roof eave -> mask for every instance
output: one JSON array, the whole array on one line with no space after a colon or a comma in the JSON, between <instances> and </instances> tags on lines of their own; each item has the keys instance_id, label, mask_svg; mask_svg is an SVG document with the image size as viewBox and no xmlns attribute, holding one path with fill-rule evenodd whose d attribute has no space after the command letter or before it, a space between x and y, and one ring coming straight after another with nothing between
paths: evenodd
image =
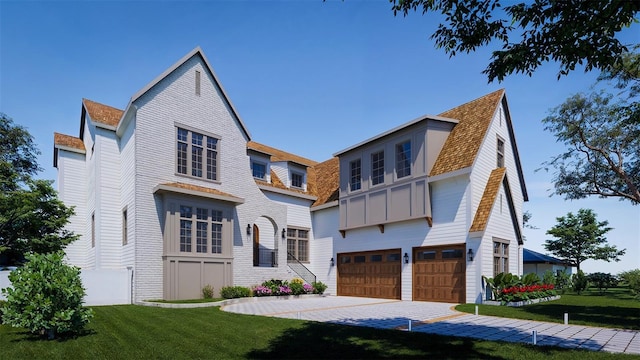
<instances>
[{"instance_id":1,"label":"roof eave","mask_svg":"<svg viewBox=\"0 0 640 360\"><path fill-rule=\"evenodd\" d=\"M257 184L258 188L264 191L290 196L301 198L306 200L313 201L317 200L316 196L300 193L298 192L285 189L282 189L268 185L261 184Z\"/></svg>"}]
</instances>

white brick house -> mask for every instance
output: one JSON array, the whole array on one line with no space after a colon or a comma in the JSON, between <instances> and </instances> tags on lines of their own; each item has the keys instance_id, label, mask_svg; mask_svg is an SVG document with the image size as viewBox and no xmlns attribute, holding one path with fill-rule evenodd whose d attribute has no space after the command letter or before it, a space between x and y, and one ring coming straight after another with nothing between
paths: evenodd
<instances>
[{"instance_id":1,"label":"white brick house","mask_svg":"<svg viewBox=\"0 0 640 360\"><path fill-rule=\"evenodd\" d=\"M68 261L87 270L133 269L132 300L196 298L207 283L217 291L224 285L252 286L271 278L307 277L327 283L331 294L456 302L479 302L482 295L481 275L491 276L503 270L522 274L521 240L522 203L527 197L504 90L495 92L437 116L425 116L335 154L332 159L319 163L252 141L251 136L201 50L196 48L133 96L123 111L83 98L79 137L55 133L54 164L57 168L60 199L77 210L68 227L82 237L67 248Z\"/></svg>"}]
</instances>

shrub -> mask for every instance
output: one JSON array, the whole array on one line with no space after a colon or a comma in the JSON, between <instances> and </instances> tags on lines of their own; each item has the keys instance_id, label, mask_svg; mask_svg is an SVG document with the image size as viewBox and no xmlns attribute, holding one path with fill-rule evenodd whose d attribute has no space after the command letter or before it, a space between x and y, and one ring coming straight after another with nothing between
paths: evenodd
<instances>
[{"instance_id":1,"label":"shrub","mask_svg":"<svg viewBox=\"0 0 640 360\"><path fill-rule=\"evenodd\" d=\"M619 274L619 278L625 283L634 295L640 296L640 269L636 269L632 270L626 271Z\"/></svg>"},{"instance_id":2,"label":"shrub","mask_svg":"<svg viewBox=\"0 0 640 360\"><path fill-rule=\"evenodd\" d=\"M292 295L300 295L305 293L303 285L303 283L297 282L292 281L290 284L290 287Z\"/></svg>"},{"instance_id":3,"label":"shrub","mask_svg":"<svg viewBox=\"0 0 640 360\"><path fill-rule=\"evenodd\" d=\"M499 300L505 303L510 302L522 301L534 299L547 297L556 295L553 284L534 284L532 285L527 285L515 286L503 289L500 296Z\"/></svg>"},{"instance_id":4,"label":"shrub","mask_svg":"<svg viewBox=\"0 0 640 360\"><path fill-rule=\"evenodd\" d=\"M524 285L533 285L540 284L540 280L539 276L535 273L529 273L525 275L523 275L521 282Z\"/></svg>"},{"instance_id":5,"label":"shrub","mask_svg":"<svg viewBox=\"0 0 640 360\"><path fill-rule=\"evenodd\" d=\"M312 283L313 291L314 294L323 294L327 287L328 286L319 281L317 281Z\"/></svg>"},{"instance_id":6,"label":"shrub","mask_svg":"<svg viewBox=\"0 0 640 360\"><path fill-rule=\"evenodd\" d=\"M572 275L572 288L577 294L581 294L581 292L585 290L588 286L588 280L583 271L579 269L578 273Z\"/></svg>"},{"instance_id":7,"label":"shrub","mask_svg":"<svg viewBox=\"0 0 640 360\"><path fill-rule=\"evenodd\" d=\"M551 270L547 270L543 275L542 283L545 284L553 284L555 287L556 283L556 277L552 271Z\"/></svg>"},{"instance_id":8,"label":"shrub","mask_svg":"<svg viewBox=\"0 0 640 360\"><path fill-rule=\"evenodd\" d=\"M617 278L611 274L607 273L596 272L588 275L587 278L590 284L598 288L600 294L603 294L608 288L616 286L618 282Z\"/></svg>"},{"instance_id":9,"label":"shrub","mask_svg":"<svg viewBox=\"0 0 640 360\"><path fill-rule=\"evenodd\" d=\"M13 286L2 290L7 299L6 305L2 309L4 323L16 327L22 327L35 334L47 335L52 338L59 334L75 333L81 331L93 315L91 309L82 307L82 302L85 292L80 279L80 269L63 263L64 251L54 253L44 254L30 254L26 255L27 264L11 272L8 277Z\"/></svg>"},{"instance_id":10,"label":"shrub","mask_svg":"<svg viewBox=\"0 0 640 360\"><path fill-rule=\"evenodd\" d=\"M221 297L228 299L248 297L251 297L252 295L251 289L241 286L227 286L221 288L220 293Z\"/></svg>"},{"instance_id":11,"label":"shrub","mask_svg":"<svg viewBox=\"0 0 640 360\"><path fill-rule=\"evenodd\" d=\"M555 279L555 285L556 289L560 291L563 294L572 286L571 282L571 278L570 274L564 271L560 271L556 274Z\"/></svg>"},{"instance_id":12,"label":"shrub","mask_svg":"<svg viewBox=\"0 0 640 360\"><path fill-rule=\"evenodd\" d=\"M212 299L214 295L214 288L210 285L208 284L204 286L202 290L202 294L204 299Z\"/></svg>"}]
</instances>

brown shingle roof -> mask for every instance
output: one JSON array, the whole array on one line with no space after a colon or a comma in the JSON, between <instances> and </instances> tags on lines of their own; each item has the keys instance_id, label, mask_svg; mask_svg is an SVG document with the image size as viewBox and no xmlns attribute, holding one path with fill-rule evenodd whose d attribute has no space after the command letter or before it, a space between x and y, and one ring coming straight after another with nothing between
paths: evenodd
<instances>
[{"instance_id":1,"label":"brown shingle roof","mask_svg":"<svg viewBox=\"0 0 640 360\"><path fill-rule=\"evenodd\" d=\"M171 183L165 183L161 185L165 186L195 191L216 195L224 196L228 197L237 198L236 196L211 188L194 185L184 183L176 182Z\"/></svg>"},{"instance_id":2,"label":"brown shingle roof","mask_svg":"<svg viewBox=\"0 0 640 360\"><path fill-rule=\"evenodd\" d=\"M477 210L471 227L469 232L485 231L491 211L496 199L503 179L506 172L506 168L502 167L493 170L490 175L488 180L481 200Z\"/></svg>"},{"instance_id":3,"label":"brown shingle roof","mask_svg":"<svg viewBox=\"0 0 640 360\"><path fill-rule=\"evenodd\" d=\"M92 120L104 124L115 127L117 126L122 116L123 112L122 110L87 99L83 98L82 100L84 105Z\"/></svg>"},{"instance_id":4,"label":"brown shingle roof","mask_svg":"<svg viewBox=\"0 0 640 360\"><path fill-rule=\"evenodd\" d=\"M315 174L315 182L316 188L315 193L317 199L312 206L319 206L339 199L339 161L338 157L333 157L333 158L318 164L313 167L313 170Z\"/></svg>"},{"instance_id":5,"label":"brown shingle roof","mask_svg":"<svg viewBox=\"0 0 640 360\"><path fill-rule=\"evenodd\" d=\"M504 94L504 88L439 114L439 116L460 120L459 122L453 129L449 135L431 171L430 176L433 176L458 170L471 166L474 161L485 136L486 132L500 102Z\"/></svg>"},{"instance_id":6,"label":"brown shingle roof","mask_svg":"<svg viewBox=\"0 0 640 360\"><path fill-rule=\"evenodd\" d=\"M278 161L292 162L306 166L310 167L318 163L317 162L297 155L280 150L275 148L252 141L247 142L247 148L255 151L269 155L272 162L280 162Z\"/></svg>"},{"instance_id":7,"label":"brown shingle roof","mask_svg":"<svg viewBox=\"0 0 640 360\"><path fill-rule=\"evenodd\" d=\"M64 134L54 132L54 146L63 146L84 151L85 149L83 141L79 138Z\"/></svg>"}]
</instances>

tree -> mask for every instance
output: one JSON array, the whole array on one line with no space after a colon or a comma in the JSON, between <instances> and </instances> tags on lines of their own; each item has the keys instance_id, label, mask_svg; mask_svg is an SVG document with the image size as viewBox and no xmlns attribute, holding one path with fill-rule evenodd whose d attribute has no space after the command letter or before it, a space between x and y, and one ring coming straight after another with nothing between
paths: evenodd
<instances>
[{"instance_id":1,"label":"tree","mask_svg":"<svg viewBox=\"0 0 640 360\"><path fill-rule=\"evenodd\" d=\"M64 228L74 212L57 198L57 194L50 181L44 180L32 179L39 169L35 156L40 153L34 145L33 139L26 129L20 126L14 125L12 119L0 113L0 171L1 175L0 190L0 262L14 263L21 261L24 254L29 252L46 253L60 250L78 237Z\"/></svg>"},{"instance_id":2,"label":"tree","mask_svg":"<svg viewBox=\"0 0 640 360\"><path fill-rule=\"evenodd\" d=\"M580 209L575 215L570 212L565 216L556 218L557 224L546 232L556 238L555 240L546 240L544 246L546 250L550 252L555 256L576 267L579 273L581 263L588 259L610 261L619 261L619 258L625 254L626 249L619 250L614 246L609 245L604 235L612 229L608 226L608 221L597 222L596 215L591 209Z\"/></svg>"},{"instance_id":3,"label":"tree","mask_svg":"<svg viewBox=\"0 0 640 360\"><path fill-rule=\"evenodd\" d=\"M451 57L460 52L468 53L481 47L496 43L502 48L493 52L490 63L484 71L490 82L496 79L501 82L504 77L515 72L530 75L544 62L552 60L560 64L559 77L575 70L576 66L584 64L586 72L596 68L602 70L621 63L621 55L629 49L615 37L622 29L631 25L640 9L640 2L624 0L596 1L570 0L566 1L540 0L533 2L512 3L503 7L500 0L390 0L394 14L402 13L406 17L410 11L437 12L445 16L445 20L431 36L438 48L443 48Z\"/></svg>"},{"instance_id":4,"label":"tree","mask_svg":"<svg viewBox=\"0 0 640 360\"><path fill-rule=\"evenodd\" d=\"M593 195L604 197L616 197L630 201L634 204L640 204L640 103L629 104L623 100L615 101L613 96L599 91L589 94L578 94L571 97L559 106L551 110L551 114L543 120L545 129L553 133L557 140L567 146L567 151L542 164L546 168L552 167L556 170L553 180L556 194L563 195L568 199L578 199Z\"/></svg>"},{"instance_id":5,"label":"tree","mask_svg":"<svg viewBox=\"0 0 640 360\"><path fill-rule=\"evenodd\" d=\"M1 309L4 323L16 327L24 328L35 334L47 335L51 339L57 334L76 333L82 330L92 316L92 310L82 307L85 290L82 285L79 268L67 265L63 263L64 253L60 251L47 254L29 254L25 265L11 272L8 277L13 286L1 290L7 299L6 305Z\"/></svg>"}]
</instances>

